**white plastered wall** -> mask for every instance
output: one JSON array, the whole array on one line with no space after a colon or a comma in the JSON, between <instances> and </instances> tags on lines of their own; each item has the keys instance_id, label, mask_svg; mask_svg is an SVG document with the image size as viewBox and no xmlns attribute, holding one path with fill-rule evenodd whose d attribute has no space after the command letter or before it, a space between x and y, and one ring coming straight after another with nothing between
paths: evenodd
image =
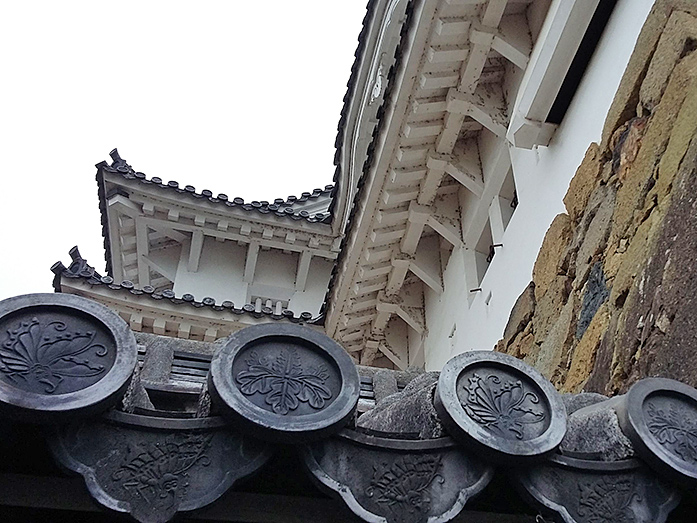
<instances>
[{"instance_id":1,"label":"white plastered wall","mask_svg":"<svg viewBox=\"0 0 697 523\"><path fill-rule=\"evenodd\" d=\"M246 248L231 242L217 242L214 238L206 237L203 244L198 271L192 272L188 270L189 245L185 243L182 249L173 290L177 297L187 293L192 294L199 301L206 297L214 298L218 304L226 300L232 301L236 307L240 307L246 303L247 293L247 285L243 280L246 252Z\"/></svg>"},{"instance_id":2,"label":"white plastered wall","mask_svg":"<svg viewBox=\"0 0 697 523\"><path fill-rule=\"evenodd\" d=\"M332 269L332 261L314 255L310 261L308 272L304 286L299 286L295 283L301 253L287 253L274 249L263 249L259 250L252 281L248 283L244 281L247 247L233 242L219 242L207 236L203 243L198 270L194 272L188 270L189 252L190 247L188 243L184 244L179 257L173 291L178 296L188 293L193 295L199 301L206 297L214 298L219 304L226 300L232 301L238 308L249 303L254 304L256 297L270 298L273 305L278 299L297 315L303 312L309 312L317 316L323 302ZM261 305L267 305L265 299Z\"/></svg>"},{"instance_id":3,"label":"white plastered wall","mask_svg":"<svg viewBox=\"0 0 697 523\"><path fill-rule=\"evenodd\" d=\"M498 249L481 283L466 280L465 274L471 274L471 253L459 248L453 251L443 276L444 292L439 295L427 288L425 295L427 334L425 341L426 369L440 369L451 356L470 350L490 350L501 337L513 305L531 279L532 269L546 231L556 215L565 211L562 199L575 172L591 142L599 141L604 121L642 26L653 4L653 0L619 0L565 117L548 146L531 149L511 149L511 159L519 203L501 239L504 246ZM482 288L474 294L469 292L474 288Z\"/></svg>"}]
</instances>

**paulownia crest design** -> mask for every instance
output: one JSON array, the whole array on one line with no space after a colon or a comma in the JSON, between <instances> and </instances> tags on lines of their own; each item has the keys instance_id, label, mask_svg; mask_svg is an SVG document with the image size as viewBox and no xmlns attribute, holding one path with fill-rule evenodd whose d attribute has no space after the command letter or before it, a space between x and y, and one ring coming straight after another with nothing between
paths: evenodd
<instances>
[{"instance_id":1,"label":"paulownia crest design","mask_svg":"<svg viewBox=\"0 0 697 523\"><path fill-rule=\"evenodd\" d=\"M694 418L686 413L682 412L672 403L667 410L658 408L652 403L648 403L646 412L648 416L647 425L649 430L659 443L676 454L683 460L693 464L697 463L697 424Z\"/></svg>"},{"instance_id":2,"label":"paulownia crest design","mask_svg":"<svg viewBox=\"0 0 697 523\"><path fill-rule=\"evenodd\" d=\"M589 523L635 523L635 516L630 506L635 497L639 502L640 498L634 487L634 482L630 479L614 479L610 480L606 477L600 476L597 481L579 483L579 503L578 514L584 518Z\"/></svg>"},{"instance_id":3,"label":"paulownia crest design","mask_svg":"<svg viewBox=\"0 0 697 523\"><path fill-rule=\"evenodd\" d=\"M387 505L393 512L397 509L405 510L410 514L421 516L430 509L431 499L429 488L436 479L441 484L445 481L439 473L442 459L441 455L426 454L424 455L406 455L389 464L384 463L380 466L374 465L374 473L370 484L365 490L366 496L375 497L377 503Z\"/></svg>"},{"instance_id":4,"label":"paulownia crest design","mask_svg":"<svg viewBox=\"0 0 697 523\"><path fill-rule=\"evenodd\" d=\"M21 378L31 385L35 385L44 389L44 393L49 394L55 392L66 377L83 378L97 376L105 371L105 366L94 361L107 355L108 349L95 341L96 331L69 331L65 323L60 321L55 321L43 324L36 317L30 320L21 322L16 329L7 331L8 337L0 346L0 371L13 381Z\"/></svg>"},{"instance_id":5,"label":"paulownia crest design","mask_svg":"<svg viewBox=\"0 0 697 523\"><path fill-rule=\"evenodd\" d=\"M503 383L497 375L490 375L484 380L476 373L468 379L469 384L465 389L468 395L462 403L466 412L475 422L484 427L497 430L503 436L509 438L513 436L518 439L523 439L524 431L524 425L537 423L543 421L547 415L540 410L533 407L539 403L537 395L530 391L526 391L521 381L507 381Z\"/></svg>"},{"instance_id":6,"label":"paulownia crest design","mask_svg":"<svg viewBox=\"0 0 697 523\"><path fill-rule=\"evenodd\" d=\"M332 397L332 393L325 383L329 375L324 365L312 366L304 370L301 359L295 350L282 350L271 363L267 357L260 357L256 351L251 351L250 356L246 361L248 369L237 374L236 380L239 385L239 390L246 395L252 395L258 393L265 395L265 401L275 413L285 415L298 408L300 401L307 402L312 408L319 409L323 408L327 400Z\"/></svg>"},{"instance_id":7,"label":"paulownia crest design","mask_svg":"<svg viewBox=\"0 0 697 523\"><path fill-rule=\"evenodd\" d=\"M143 451L130 458L126 457L121 465L111 474L111 479L123 489L133 505L136 515L142 510L150 511L157 509L173 515L185 495L188 484L187 471L196 465L207 466L212 462L205 453L211 443L212 435L190 433L167 437L164 441L148 443L142 447Z\"/></svg>"}]
</instances>

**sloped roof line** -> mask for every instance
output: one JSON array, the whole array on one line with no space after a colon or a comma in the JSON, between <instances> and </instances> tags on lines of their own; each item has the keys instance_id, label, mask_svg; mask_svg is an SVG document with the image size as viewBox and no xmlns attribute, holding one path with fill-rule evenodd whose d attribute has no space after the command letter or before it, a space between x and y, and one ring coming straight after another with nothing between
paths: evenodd
<instances>
[{"instance_id":1,"label":"sloped roof line","mask_svg":"<svg viewBox=\"0 0 697 523\"><path fill-rule=\"evenodd\" d=\"M323 188L317 188L310 192L302 192L300 198L292 195L285 199L277 198L273 202L265 201L256 201L246 202L240 197L229 198L227 194L221 193L215 196L212 191L205 189L198 193L193 185L182 186L176 181L164 182L159 176L148 179L144 173L136 171L119 155L118 151L115 147L109 154L112 159L112 164L103 161L95 165L100 170L119 175L128 180L137 180L144 184L158 186L164 189L175 191L180 194L186 194L194 198L207 199L213 203L225 204L230 207L236 207L248 211L255 211L265 214L273 213L279 216L290 217L294 219L303 219L311 223L328 223L331 218L330 212L322 212L311 214L306 211L293 209L298 206L302 207L305 202L316 201L323 197L330 199L334 185L328 185Z\"/></svg>"},{"instance_id":2,"label":"sloped roof line","mask_svg":"<svg viewBox=\"0 0 697 523\"><path fill-rule=\"evenodd\" d=\"M249 314L256 318L266 317L276 320L286 320L296 323L300 322L312 324L321 322L321 316L313 318L312 313L305 311L297 315L293 311L286 309L277 315L271 307L263 307L258 312L254 304L248 303L238 307L231 301L226 300L220 303L210 297L205 297L199 301L191 294L186 293L178 298L172 290L158 292L151 286L145 286L141 289L135 287L134 283L127 279L118 284L111 276L101 276L81 255L77 246L69 250L72 261L68 268L60 261L53 264L51 270L54 274L53 286L56 293L62 292L61 287L62 278L76 279L84 281L93 286L99 286L114 292L128 292L133 295L145 295L156 301L165 300L176 305L189 305L195 308L207 308L217 311L227 311L236 315Z\"/></svg>"}]
</instances>

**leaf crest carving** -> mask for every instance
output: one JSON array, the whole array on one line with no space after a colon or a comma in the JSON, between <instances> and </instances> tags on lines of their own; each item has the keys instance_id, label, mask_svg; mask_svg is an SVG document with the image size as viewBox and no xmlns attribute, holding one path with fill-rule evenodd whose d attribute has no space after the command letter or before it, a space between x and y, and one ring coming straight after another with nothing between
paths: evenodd
<instances>
[{"instance_id":1,"label":"leaf crest carving","mask_svg":"<svg viewBox=\"0 0 697 523\"><path fill-rule=\"evenodd\" d=\"M614 479L610 480L606 477L599 476L597 481L579 483L579 505L578 514L590 523L635 523L636 519L630 505L634 500L641 501L640 496L636 493L633 480L629 479Z\"/></svg>"},{"instance_id":2,"label":"leaf crest carving","mask_svg":"<svg viewBox=\"0 0 697 523\"><path fill-rule=\"evenodd\" d=\"M0 347L0 371L13 381L21 379L30 384L39 385L47 395L55 392L66 377L84 378L96 376L106 371L106 367L97 361L107 355L108 349L95 341L96 331L69 331L66 324L58 320L43 325L36 317L30 320L21 322L16 329L7 331L7 337Z\"/></svg>"},{"instance_id":3,"label":"leaf crest carving","mask_svg":"<svg viewBox=\"0 0 697 523\"><path fill-rule=\"evenodd\" d=\"M524 425L538 423L546 419L546 414L541 410L534 407L539 403L539 399L535 393L526 390L520 380L502 382L498 376L490 375L484 380L476 373L468 379L469 383L465 389L467 394L462 404L466 412L475 422L484 427L494 429L503 436L509 438L523 439L524 433Z\"/></svg>"},{"instance_id":4,"label":"leaf crest carving","mask_svg":"<svg viewBox=\"0 0 697 523\"><path fill-rule=\"evenodd\" d=\"M367 497L375 497L376 503L385 504L392 510L398 509L405 510L410 514L422 515L430 510L431 500L429 488L436 479L441 484L445 481L439 473L443 456L439 455L424 454L426 455L406 455L389 464L383 462L381 466L375 466L372 481L365 491Z\"/></svg>"},{"instance_id":5,"label":"leaf crest carving","mask_svg":"<svg viewBox=\"0 0 697 523\"><path fill-rule=\"evenodd\" d=\"M650 432L660 444L679 456L682 460L693 464L697 464L697 423L693 417L686 412L682 412L672 402L667 410L656 407L653 403L648 403L646 412L648 416L647 425Z\"/></svg>"},{"instance_id":6,"label":"leaf crest carving","mask_svg":"<svg viewBox=\"0 0 697 523\"><path fill-rule=\"evenodd\" d=\"M188 433L166 436L164 440L136 446L111 475L111 480L127 494L133 506L132 513L136 516L143 514L149 515L155 511L166 513L170 517L176 512L187 491L188 483L188 471L196 465L207 466L212 462L206 453L211 443L212 435Z\"/></svg>"},{"instance_id":7,"label":"leaf crest carving","mask_svg":"<svg viewBox=\"0 0 697 523\"><path fill-rule=\"evenodd\" d=\"M259 393L265 396L264 400L276 414L285 415L299 407L301 401L308 403L313 409L321 409L332 396L330 389L325 384L329 376L325 366L321 364L316 367L311 366L304 370L301 359L295 350L282 350L271 363L267 357L260 357L257 351L251 351L250 356L246 361L247 369L239 372L235 378L242 393L249 396Z\"/></svg>"}]
</instances>

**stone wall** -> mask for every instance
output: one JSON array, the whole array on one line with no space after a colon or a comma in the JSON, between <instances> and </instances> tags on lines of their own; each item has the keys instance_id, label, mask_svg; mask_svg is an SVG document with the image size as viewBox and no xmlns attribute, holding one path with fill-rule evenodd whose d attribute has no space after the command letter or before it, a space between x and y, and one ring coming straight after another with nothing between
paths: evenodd
<instances>
[{"instance_id":1,"label":"stone wall","mask_svg":"<svg viewBox=\"0 0 697 523\"><path fill-rule=\"evenodd\" d=\"M658 0L645 24L606 120L600 144L591 144L564 198L567 213L558 215L547 232L533 271L533 281L518 299L497 350L512 354L539 368L562 392L593 391L611 395L624 392L635 380L647 376L672 377L697 387L697 50L697 2L684 0Z\"/></svg>"}]
</instances>

